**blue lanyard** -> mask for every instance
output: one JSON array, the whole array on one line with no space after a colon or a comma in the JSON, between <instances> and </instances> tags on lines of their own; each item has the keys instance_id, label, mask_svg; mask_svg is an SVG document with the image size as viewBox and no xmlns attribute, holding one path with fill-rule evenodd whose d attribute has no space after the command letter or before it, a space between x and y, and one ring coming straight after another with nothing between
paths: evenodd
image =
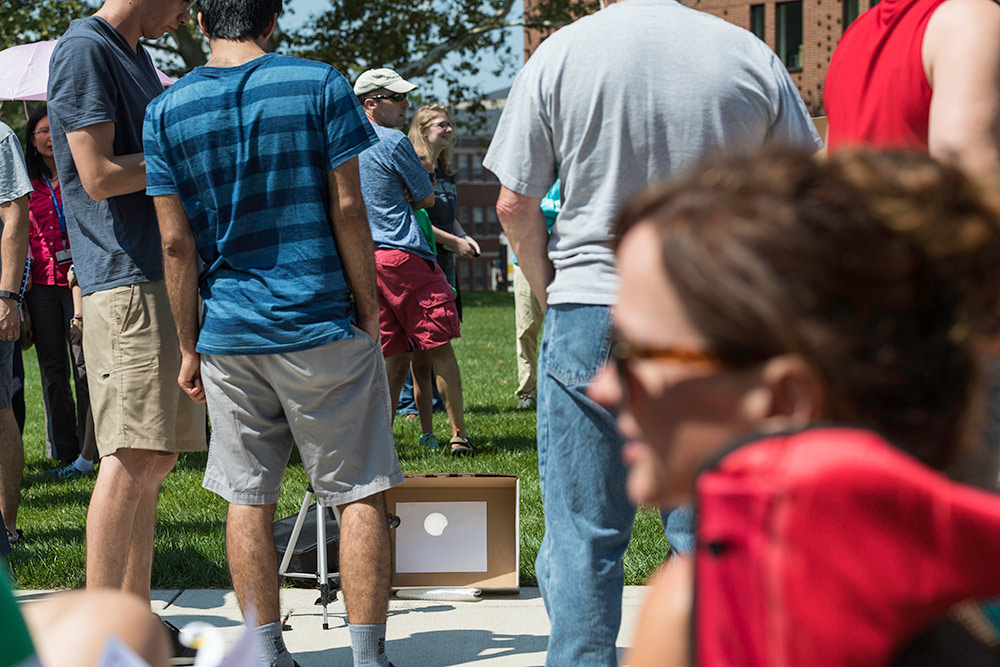
<instances>
[{"instance_id":1,"label":"blue lanyard","mask_svg":"<svg viewBox=\"0 0 1000 667\"><path fill-rule=\"evenodd\" d=\"M66 240L67 234L67 228L63 208L59 199L56 195L52 186L48 178L43 173L42 177L49 189L53 204L57 214L57 218L64 241Z\"/></svg>"}]
</instances>

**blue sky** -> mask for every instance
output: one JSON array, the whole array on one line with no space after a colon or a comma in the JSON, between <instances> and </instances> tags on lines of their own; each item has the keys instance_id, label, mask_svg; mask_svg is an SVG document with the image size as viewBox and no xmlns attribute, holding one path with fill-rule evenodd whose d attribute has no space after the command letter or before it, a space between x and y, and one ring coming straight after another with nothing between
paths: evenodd
<instances>
[{"instance_id":1,"label":"blue sky","mask_svg":"<svg viewBox=\"0 0 1000 667\"><path fill-rule=\"evenodd\" d=\"M284 24L291 28L300 27L310 16L323 10L328 4L328 0L288 0L285 6L292 9L296 12L287 16L284 20ZM480 74L476 81L486 93L509 86L513 78L514 71L507 76L499 78L487 73ZM523 51L523 34L520 28L508 30L508 41L512 46L516 55ZM522 12L522 2L519 0L515 5L512 16L519 17ZM494 64L484 60L482 69L485 71L493 69Z\"/></svg>"}]
</instances>

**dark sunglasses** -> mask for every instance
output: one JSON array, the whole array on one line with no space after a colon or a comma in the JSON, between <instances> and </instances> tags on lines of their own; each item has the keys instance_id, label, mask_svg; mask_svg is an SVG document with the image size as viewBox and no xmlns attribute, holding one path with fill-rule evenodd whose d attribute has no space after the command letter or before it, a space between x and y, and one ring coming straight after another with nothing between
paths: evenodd
<instances>
[{"instance_id":1,"label":"dark sunglasses","mask_svg":"<svg viewBox=\"0 0 1000 667\"><path fill-rule=\"evenodd\" d=\"M382 94L378 95L368 96L367 99L388 99L394 102L401 102L407 99L407 93L393 93L389 94Z\"/></svg>"},{"instance_id":2,"label":"dark sunglasses","mask_svg":"<svg viewBox=\"0 0 1000 667\"><path fill-rule=\"evenodd\" d=\"M633 360L656 360L684 365L696 365L706 367L713 370L720 370L726 366L717 355L711 352L683 346L674 346L659 348L638 346L621 340L613 340L610 352L610 357L614 364L622 394L623 403L628 401L631 380L633 376L631 372L630 365Z\"/></svg>"}]
</instances>

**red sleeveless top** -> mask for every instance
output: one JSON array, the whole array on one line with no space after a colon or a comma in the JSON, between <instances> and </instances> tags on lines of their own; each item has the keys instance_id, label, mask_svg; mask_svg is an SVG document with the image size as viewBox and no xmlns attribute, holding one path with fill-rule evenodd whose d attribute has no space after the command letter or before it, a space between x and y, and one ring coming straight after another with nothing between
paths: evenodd
<instances>
[{"instance_id":1,"label":"red sleeveless top","mask_svg":"<svg viewBox=\"0 0 1000 667\"><path fill-rule=\"evenodd\" d=\"M929 114L932 91L924 71L921 51L924 33L931 15L944 0L882 0L879 4L859 17L844 34L832 57L824 89L824 101L829 120L828 148L831 153L844 146L861 144L881 148L907 148L928 149Z\"/></svg>"}]
</instances>

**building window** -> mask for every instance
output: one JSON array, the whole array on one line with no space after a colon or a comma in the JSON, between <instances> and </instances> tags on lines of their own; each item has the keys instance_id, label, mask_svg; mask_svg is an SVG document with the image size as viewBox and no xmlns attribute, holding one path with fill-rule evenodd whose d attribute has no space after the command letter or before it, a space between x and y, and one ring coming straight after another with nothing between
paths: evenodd
<instances>
[{"instance_id":1,"label":"building window","mask_svg":"<svg viewBox=\"0 0 1000 667\"><path fill-rule=\"evenodd\" d=\"M789 2L776 3L777 23L776 51L783 64L790 70L802 70L802 49L803 25L802 4L801 0Z\"/></svg>"},{"instance_id":2,"label":"building window","mask_svg":"<svg viewBox=\"0 0 1000 667\"><path fill-rule=\"evenodd\" d=\"M486 283L485 268L481 262L474 265L473 272L473 290L485 290Z\"/></svg>"},{"instance_id":3,"label":"building window","mask_svg":"<svg viewBox=\"0 0 1000 667\"><path fill-rule=\"evenodd\" d=\"M481 235L485 233L483 225L484 221L484 211L482 207L474 207L472 210L472 235Z\"/></svg>"},{"instance_id":4,"label":"building window","mask_svg":"<svg viewBox=\"0 0 1000 667\"><path fill-rule=\"evenodd\" d=\"M458 172L457 175L457 180L461 182L468 182L470 179L470 155L466 153L461 153L457 155Z\"/></svg>"},{"instance_id":5,"label":"building window","mask_svg":"<svg viewBox=\"0 0 1000 667\"><path fill-rule=\"evenodd\" d=\"M484 179L483 172L482 157L479 153L472 155L472 168L471 181L483 181Z\"/></svg>"},{"instance_id":6,"label":"building window","mask_svg":"<svg viewBox=\"0 0 1000 667\"><path fill-rule=\"evenodd\" d=\"M458 210L458 219L460 223L464 226L468 224L470 220L470 214L469 207L465 206L460 206Z\"/></svg>"},{"instance_id":7,"label":"building window","mask_svg":"<svg viewBox=\"0 0 1000 667\"><path fill-rule=\"evenodd\" d=\"M762 41L766 41L765 32L765 6L762 4L750 5L750 31Z\"/></svg>"},{"instance_id":8,"label":"building window","mask_svg":"<svg viewBox=\"0 0 1000 667\"><path fill-rule=\"evenodd\" d=\"M495 236L500 232L495 207L487 207L485 212L486 214L486 233L490 236Z\"/></svg>"},{"instance_id":9,"label":"building window","mask_svg":"<svg viewBox=\"0 0 1000 667\"><path fill-rule=\"evenodd\" d=\"M843 28L845 29L860 15L860 5L859 0L844 0L843 9L844 9L843 22Z\"/></svg>"}]
</instances>

